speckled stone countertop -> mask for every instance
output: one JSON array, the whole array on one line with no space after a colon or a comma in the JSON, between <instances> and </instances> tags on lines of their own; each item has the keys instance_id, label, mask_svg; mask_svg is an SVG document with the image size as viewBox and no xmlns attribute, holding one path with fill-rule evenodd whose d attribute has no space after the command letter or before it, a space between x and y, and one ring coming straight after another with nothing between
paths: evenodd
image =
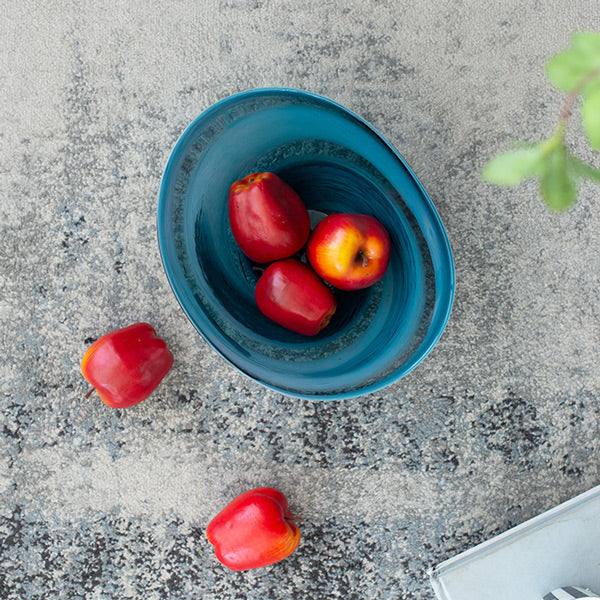
<instances>
[{"instance_id":1,"label":"speckled stone countertop","mask_svg":"<svg viewBox=\"0 0 600 600\"><path fill-rule=\"evenodd\" d=\"M309 598L432 600L426 572L434 564L600 483L600 368L600 200L597 188L582 184L579 204L565 216L548 215L532 184L506 191L482 184L477 174L486 159L516 138L538 138L551 131L561 98L544 82L544 58L565 46L572 30L600 28L597 0L416 1L244 0L110 2L5 0L0 13L0 395L2 399L0 458L0 598L156 599L163 598L252 599ZM453 317L439 346L413 374L382 393L339 403L309 403L270 393L231 369L197 336L172 295L161 268L155 236L155 204L160 175L170 148L186 123L212 102L234 91L267 84L300 87L328 95L371 120L404 154L433 196L449 230L456 256L458 289ZM296 555L272 568L239 575L218 566L202 534L209 519L224 503L245 488L262 484L279 485L303 520L304 539ZM155 397L135 409L118 412L81 398L86 389L77 367L84 349L99 333L140 319L155 323L176 354L176 367ZM573 142L583 158L588 150L574 131Z\"/></svg>"}]
</instances>

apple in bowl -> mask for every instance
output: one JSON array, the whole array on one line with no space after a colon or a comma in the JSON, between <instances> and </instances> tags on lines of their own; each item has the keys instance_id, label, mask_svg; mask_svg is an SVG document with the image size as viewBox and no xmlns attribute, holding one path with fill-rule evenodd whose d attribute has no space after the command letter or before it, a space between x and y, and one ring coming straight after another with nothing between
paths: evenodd
<instances>
[{"instance_id":1,"label":"apple in bowl","mask_svg":"<svg viewBox=\"0 0 600 600\"><path fill-rule=\"evenodd\" d=\"M273 263L267 268L258 281L255 291L255 297L258 308L269 319L288 329L307 336L314 336L327 326L336 310L337 304L334 296L330 289L325 285L309 267L295 259L288 259Z\"/></svg>"},{"instance_id":2,"label":"apple in bowl","mask_svg":"<svg viewBox=\"0 0 600 600\"><path fill-rule=\"evenodd\" d=\"M338 289L349 291L362 289L370 286L382 279L389 264L391 243L388 232L380 222L371 215L343 213L330 215L319 223L309 240L307 248L307 257L312 267L320 277Z\"/></svg>"},{"instance_id":3,"label":"apple in bowl","mask_svg":"<svg viewBox=\"0 0 600 600\"><path fill-rule=\"evenodd\" d=\"M268 263L292 256L304 247L310 232L310 219L306 207L296 192L273 172L262 172L250 174L232 184L229 191L228 208L231 229L237 243L246 256L256 263Z\"/></svg>"}]
</instances>

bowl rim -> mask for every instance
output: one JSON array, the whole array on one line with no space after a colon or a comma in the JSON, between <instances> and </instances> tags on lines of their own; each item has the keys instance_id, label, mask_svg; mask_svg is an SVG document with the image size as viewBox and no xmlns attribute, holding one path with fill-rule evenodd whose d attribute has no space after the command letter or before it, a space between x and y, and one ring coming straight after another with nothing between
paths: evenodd
<instances>
[{"instance_id":1,"label":"bowl rim","mask_svg":"<svg viewBox=\"0 0 600 600\"><path fill-rule=\"evenodd\" d=\"M317 401L341 400L361 397L381 390L393 384L409 374L428 356L439 341L445 330L451 315L455 298L456 278L456 270L453 252L446 228L432 199L422 183L403 156L385 136L368 121L347 107L325 96L302 89L289 87L257 87L237 92L220 99L199 113L182 131L170 152L161 177L157 199L156 224L157 238L162 266L172 291L187 318L207 344L221 357L243 375L271 390L289 397ZM214 112L238 101L257 95L283 95L298 96L319 101L342 111L367 128L385 144L409 174L419 190L441 235L441 241L448 267L449 286L447 290L447 306L438 321L437 330L429 342L413 359L372 383L355 389L341 392L318 394L306 394L279 387L259 379L247 372L219 350L197 324L185 305L178 291L174 274L167 262L164 225L165 221L166 197L174 167L188 139L199 123L207 118Z\"/></svg>"}]
</instances>

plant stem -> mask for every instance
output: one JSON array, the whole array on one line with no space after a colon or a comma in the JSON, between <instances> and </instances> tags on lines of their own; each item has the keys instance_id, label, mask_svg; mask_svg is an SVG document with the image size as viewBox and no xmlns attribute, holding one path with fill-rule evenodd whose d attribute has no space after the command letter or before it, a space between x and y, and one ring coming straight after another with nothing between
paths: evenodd
<instances>
[{"instance_id":1,"label":"plant stem","mask_svg":"<svg viewBox=\"0 0 600 600\"><path fill-rule=\"evenodd\" d=\"M575 102L587 84L596 78L600 76L600 67L592 70L579 81L569 93L566 97L560 112L559 119L556 129L552 137L547 142L543 153L546 155L554 151L556 147L564 143L565 132L572 114ZM600 183L600 170L590 165L571 155L568 157L569 165L573 172L581 177Z\"/></svg>"},{"instance_id":2,"label":"plant stem","mask_svg":"<svg viewBox=\"0 0 600 600\"><path fill-rule=\"evenodd\" d=\"M569 163L572 169L576 174L580 176L594 181L600 183L600 170L588 164L573 156L569 156Z\"/></svg>"},{"instance_id":3,"label":"plant stem","mask_svg":"<svg viewBox=\"0 0 600 600\"><path fill-rule=\"evenodd\" d=\"M587 84L591 82L595 78L600 75L600 68L596 68L591 71L579 81L566 97L559 116L559 126L563 124L563 132L572 114L574 105L577 98Z\"/></svg>"}]
</instances>

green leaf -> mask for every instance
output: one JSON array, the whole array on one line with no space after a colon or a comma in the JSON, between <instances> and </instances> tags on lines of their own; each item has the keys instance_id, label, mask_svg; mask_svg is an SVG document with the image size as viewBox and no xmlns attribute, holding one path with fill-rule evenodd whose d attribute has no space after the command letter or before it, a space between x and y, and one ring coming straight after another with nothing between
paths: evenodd
<instances>
[{"instance_id":1,"label":"green leaf","mask_svg":"<svg viewBox=\"0 0 600 600\"><path fill-rule=\"evenodd\" d=\"M571 155L568 155L568 162L569 170L574 174L580 177L588 179L593 182L600 183L600 170L590 165Z\"/></svg>"},{"instance_id":2,"label":"green leaf","mask_svg":"<svg viewBox=\"0 0 600 600\"><path fill-rule=\"evenodd\" d=\"M559 89L568 92L574 88L587 76L595 69L600 67L600 55L590 54L577 49L570 49L553 56L546 64L546 74L553 84Z\"/></svg>"},{"instance_id":3,"label":"green leaf","mask_svg":"<svg viewBox=\"0 0 600 600\"><path fill-rule=\"evenodd\" d=\"M499 155L490 161L484 168L482 175L483 179L491 183L498 185L512 186L518 184L527 178L532 177L539 173L542 153L541 145L537 145L532 147L520 148L513 151Z\"/></svg>"},{"instance_id":4,"label":"green leaf","mask_svg":"<svg viewBox=\"0 0 600 600\"><path fill-rule=\"evenodd\" d=\"M595 150L600 150L600 81L596 81L593 85L588 86L584 92L581 110L582 121L586 134L591 145Z\"/></svg>"},{"instance_id":5,"label":"green leaf","mask_svg":"<svg viewBox=\"0 0 600 600\"><path fill-rule=\"evenodd\" d=\"M600 56L600 32L580 32L573 34L571 40L573 48L585 54L596 55Z\"/></svg>"},{"instance_id":6,"label":"green leaf","mask_svg":"<svg viewBox=\"0 0 600 600\"><path fill-rule=\"evenodd\" d=\"M555 211L563 211L570 207L576 200L576 187L574 182L570 176L567 169L567 154L564 145L561 145L545 158L540 184L542 196L549 208Z\"/></svg>"}]
</instances>

